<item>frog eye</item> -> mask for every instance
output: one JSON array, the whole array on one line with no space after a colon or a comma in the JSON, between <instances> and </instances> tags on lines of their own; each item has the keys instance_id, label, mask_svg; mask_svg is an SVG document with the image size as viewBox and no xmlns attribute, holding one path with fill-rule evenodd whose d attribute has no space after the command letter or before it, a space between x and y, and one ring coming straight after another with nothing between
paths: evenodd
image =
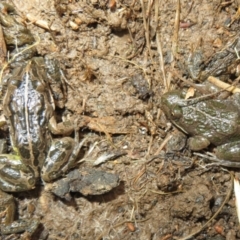
<instances>
[{"instance_id":1,"label":"frog eye","mask_svg":"<svg viewBox=\"0 0 240 240\"><path fill-rule=\"evenodd\" d=\"M171 112L172 118L177 119L181 118L183 114L182 113L182 108L178 106L175 106L172 110Z\"/></svg>"}]
</instances>

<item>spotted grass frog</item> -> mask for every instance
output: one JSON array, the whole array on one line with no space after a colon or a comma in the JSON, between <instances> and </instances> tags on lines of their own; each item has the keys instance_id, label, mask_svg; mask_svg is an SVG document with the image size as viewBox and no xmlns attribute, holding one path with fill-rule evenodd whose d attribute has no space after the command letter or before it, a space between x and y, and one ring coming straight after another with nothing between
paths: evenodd
<instances>
[{"instance_id":1,"label":"spotted grass frog","mask_svg":"<svg viewBox=\"0 0 240 240\"><path fill-rule=\"evenodd\" d=\"M65 137L53 139L51 134L50 129L55 133L66 134L73 130L73 126L62 127L58 131L58 127L54 117L54 103L50 87L46 81L47 77L42 58L33 58L24 65L14 70L13 74L7 82L7 89L3 101L3 111L9 127L11 140L14 152L13 154L4 154L0 155L0 187L3 191L10 192L24 191L35 188L36 180L40 177L47 182L51 181L57 178L73 167L81 145L78 141L78 134L77 130L75 140L70 137Z\"/></svg>"},{"instance_id":2,"label":"spotted grass frog","mask_svg":"<svg viewBox=\"0 0 240 240\"><path fill-rule=\"evenodd\" d=\"M240 95L237 93L232 96L232 98L224 100L210 99L201 100L201 98L185 100L186 91L182 90L175 90L163 94L161 98L161 108L169 120L178 128L190 136L188 140L188 144L191 150L198 151L208 147L211 144L216 146L215 152L217 159L226 160L228 166L231 166L231 163L240 161L240 110L239 106L240 102Z\"/></svg>"},{"instance_id":3,"label":"spotted grass frog","mask_svg":"<svg viewBox=\"0 0 240 240\"><path fill-rule=\"evenodd\" d=\"M50 58L37 57L36 49L29 47L33 42L34 39L31 33L24 24L16 20L16 14L13 7L5 3L0 3L0 21L8 51L10 52L9 57L16 56L12 62L8 64L10 68L10 73L0 80L4 83L3 112L7 122L0 121L0 127L7 123L10 134L10 138L12 146L12 153L0 154L0 204L3 206L0 209L0 214L3 225L1 232L6 234L16 232L20 232L28 229L29 226L32 230L39 224L26 220L20 221L18 225L13 220L14 213L11 195L5 192L16 192L25 191L33 189L40 178L45 182L49 182L54 180L65 174L68 170L76 166L78 154L84 141L79 142L79 135L77 127L73 125L71 121L63 123L57 123L54 116L55 110L55 105L62 108L66 100L65 95L65 88L61 81L61 73L56 61ZM67 137L75 128L75 138ZM53 134L58 134L57 138L53 137Z\"/></svg>"},{"instance_id":4,"label":"spotted grass frog","mask_svg":"<svg viewBox=\"0 0 240 240\"><path fill-rule=\"evenodd\" d=\"M35 219L21 219L13 222L14 210L15 212L13 197L5 192L14 192L25 191L33 189L39 178L46 182L50 182L58 178L76 165L76 160L83 142L79 143L79 136L77 128L75 132L75 139L69 137L53 138L51 132L61 135L68 134L73 130L74 126L70 124L57 124L54 115L54 102L50 87L46 81L47 77L43 59L38 57L30 60L24 65L14 69L13 73L7 82L6 91L3 101L3 111L6 118L10 133L10 137L13 150L11 154L0 154L0 216L2 216L2 224L0 229L2 234L8 234L26 231L31 234L35 231L39 224L39 221ZM1 124L6 124L2 121Z\"/></svg>"}]
</instances>

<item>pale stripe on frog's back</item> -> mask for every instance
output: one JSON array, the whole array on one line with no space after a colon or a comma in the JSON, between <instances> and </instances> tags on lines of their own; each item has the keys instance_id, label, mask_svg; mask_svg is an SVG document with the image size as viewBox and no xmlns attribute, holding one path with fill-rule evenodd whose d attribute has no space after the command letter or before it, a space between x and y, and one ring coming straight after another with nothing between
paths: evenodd
<instances>
[{"instance_id":1,"label":"pale stripe on frog's back","mask_svg":"<svg viewBox=\"0 0 240 240\"><path fill-rule=\"evenodd\" d=\"M37 77L34 73L28 70L29 63L21 73L22 76L19 80L19 76L12 77L12 78L9 84L8 89L11 89L10 93L6 94L9 96L4 99L5 103L6 111L8 113L10 129L13 137L13 142L14 146L18 146L19 154L21 155L23 163L32 167L37 177L39 174L39 170L42 166L49 148L50 136L47 127L49 116L53 115L53 107L50 102L50 95L44 82Z\"/></svg>"}]
</instances>

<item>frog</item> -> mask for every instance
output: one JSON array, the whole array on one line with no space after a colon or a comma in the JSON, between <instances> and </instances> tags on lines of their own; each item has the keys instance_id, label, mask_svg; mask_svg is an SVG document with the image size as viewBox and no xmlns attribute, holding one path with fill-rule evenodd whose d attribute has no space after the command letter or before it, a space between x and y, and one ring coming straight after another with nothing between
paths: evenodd
<instances>
[{"instance_id":1,"label":"frog","mask_svg":"<svg viewBox=\"0 0 240 240\"><path fill-rule=\"evenodd\" d=\"M0 154L0 187L3 191L10 192L16 192L29 190L35 187L36 181L40 176L43 181L49 182L59 177L69 170L73 165L82 144L78 143L78 131L75 132L75 139L68 137L57 138L52 139L51 130L56 134L69 134L75 127L67 124L64 129L60 124L59 131L54 115L54 102L49 85L46 81L47 77L45 73L46 69L41 69L42 64L39 64L39 58L33 58L25 65L14 69L12 76L7 80L7 89L3 101L3 112L8 124L10 133L10 138L15 154Z\"/></svg>"},{"instance_id":2,"label":"frog","mask_svg":"<svg viewBox=\"0 0 240 240\"><path fill-rule=\"evenodd\" d=\"M15 69L7 81L6 93L3 99L3 110L6 121L2 121L0 126L7 124L10 132L10 138L13 150L11 154L8 153L0 154L0 195L3 199L2 202L6 202L6 209L12 208L12 201L10 195L5 192L17 192L26 191L34 189L39 179L45 182L51 182L62 176L77 165L76 160L79 152L85 139L79 143L79 133L76 126L71 123L57 123L54 115L55 105L49 84L46 81L47 78L46 69L41 69L44 67L42 58L37 57L31 59L25 64ZM0 229L2 234L18 233L23 231L34 232L39 224L38 220L34 219L21 219L17 221L12 221L13 216L9 216ZM63 137L53 138L51 134L68 135L75 130L75 138L65 136ZM13 215L15 211L11 210L6 215Z\"/></svg>"},{"instance_id":3,"label":"frog","mask_svg":"<svg viewBox=\"0 0 240 240\"><path fill-rule=\"evenodd\" d=\"M0 20L1 26L3 29L4 36L4 40L7 46L10 48L20 47L25 46L31 44L35 42L35 39L29 29L28 30L20 17L18 12L17 12L13 6L5 2L1 2L0 5Z\"/></svg>"},{"instance_id":4,"label":"frog","mask_svg":"<svg viewBox=\"0 0 240 240\"><path fill-rule=\"evenodd\" d=\"M64 122L57 122L55 115L55 108L64 108L66 100L66 90L65 85L62 80L62 73L57 60L46 56L39 56L33 42L34 39L31 33L22 22L16 20L17 14L15 10L11 5L4 3L0 3L0 22L9 54L12 60L7 62L8 72L1 80L2 90L2 109L5 122L1 117L0 127L8 126L12 152L0 153L0 201L2 207L0 210L0 215L2 219L3 228L0 229L2 234L7 234L28 230L32 233L40 223L36 220L24 219L13 221L14 210L13 197L9 193L28 191L34 189L41 180L43 184L54 181L64 175L78 164L77 158L85 140L80 141L78 123L71 118ZM69 136L74 132L74 138Z\"/></svg>"},{"instance_id":5,"label":"frog","mask_svg":"<svg viewBox=\"0 0 240 240\"><path fill-rule=\"evenodd\" d=\"M186 64L186 68L192 81L204 83L209 76L222 77L226 75L229 71L229 67L235 64L239 58L240 52L240 39L238 34L230 39L222 49L218 51L209 59L204 63L203 58L203 50L201 44L197 47L195 51L192 50L187 59Z\"/></svg>"},{"instance_id":6,"label":"frog","mask_svg":"<svg viewBox=\"0 0 240 240\"><path fill-rule=\"evenodd\" d=\"M181 90L173 90L163 94L161 97L161 109L169 120L180 130L189 136L188 143L189 148L193 151L199 151L207 148L211 145L215 147L215 154L218 160L223 161L223 165L234 166L239 162L240 158L240 110L239 106L240 102L240 94L236 93L227 99L220 99L197 97L194 99L185 99L186 95L186 89Z\"/></svg>"}]
</instances>

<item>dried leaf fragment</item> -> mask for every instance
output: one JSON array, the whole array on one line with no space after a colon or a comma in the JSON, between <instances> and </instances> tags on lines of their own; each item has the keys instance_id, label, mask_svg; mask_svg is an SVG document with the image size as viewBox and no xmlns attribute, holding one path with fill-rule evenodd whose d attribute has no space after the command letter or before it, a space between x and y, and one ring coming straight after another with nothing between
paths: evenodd
<instances>
[{"instance_id":1,"label":"dried leaf fragment","mask_svg":"<svg viewBox=\"0 0 240 240\"><path fill-rule=\"evenodd\" d=\"M189 99L189 98L194 96L195 94L195 88L191 87L190 87L187 92L185 98L185 100Z\"/></svg>"},{"instance_id":2,"label":"dried leaf fragment","mask_svg":"<svg viewBox=\"0 0 240 240\"><path fill-rule=\"evenodd\" d=\"M214 77L210 76L207 80L212 83L216 86L224 90L234 93L240 92L240 89L235 86L233 86L222 81Z\"/></svg>"},{"instance_id":3,"label":"dried leaf fragment","mask_svg":"<svg viewBox=\"0 0 240 240\"><path fill-rule=\"evenodd\" d=\"M44 20L40 19L35 16L32 16L34 15L28 13L26 16L27 19L34 24L44 29L49 30L55 31L56 29L52 27L50 29L48 22Z\"/></svg>"}]
</instances>

